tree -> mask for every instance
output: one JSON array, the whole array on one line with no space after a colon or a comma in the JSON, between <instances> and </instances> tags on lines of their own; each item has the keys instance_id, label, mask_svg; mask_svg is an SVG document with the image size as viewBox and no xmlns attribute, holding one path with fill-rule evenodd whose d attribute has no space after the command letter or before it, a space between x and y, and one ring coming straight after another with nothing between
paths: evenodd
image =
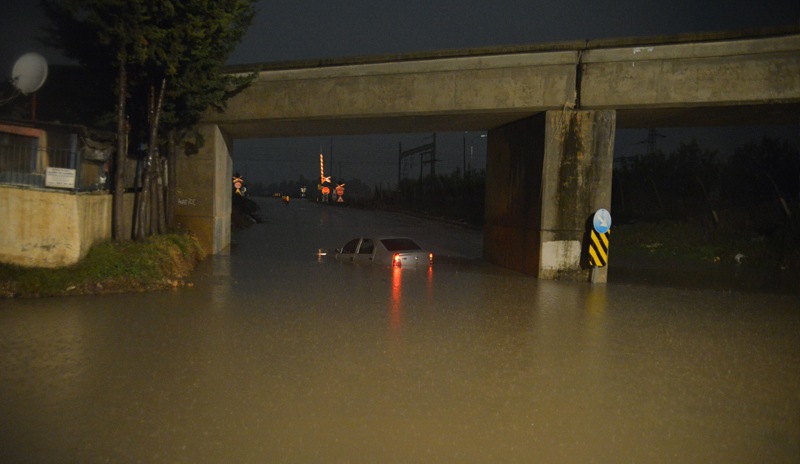
<instances>
[{"instance_id":1,"label":"tree","mask_svg":"<svg viewBox=\"0 0 800 464\"><path fill-rule=\"evenodd\" d=\"M790 219L793 215L790 205L800 198L800 151L785 140L781 141L764 136L758 143L750 142L737 149L727 162L724 173L725 183L723 187L723 193L731 203L739 205L772 199L777 201L783 214Z\"/></svg>"},{"instance_id":2,"label":"tree","mask_svg":"<svg viewBox=\"0 0 800 464\"><path fill-rule=\"evenodd\" d=\"M41 0L51 24L46 30L50 44L62 49L67 56L109 77L109 82L116 82L117 102L116 114L118 146L112 180L114 184L114 239L124 239L122 228L122 169L128 149L127 141L133 134L147 146L135 213L136 224L134 236L138 238L165 230L167 208L164 201L163 179L160 147L167 141L167 158L172 160L168 189L174 202L175 142L200 120L207 108L223 109L228 99L249 85L254 76L230 76L223 73L225 61L252 22L255 0L183 0Z\"/></svg>"},{"instance_id":3,"label":"tree","mask_svg":"<svg viewBox=\"0 0 800 464\"><path fill-rule=\"evenodd\" d=\"M178 20L179 25L175 30L179 38L183 37L188 45L186 54L181 54L176 64L176 74L180 79L174 79L168 90L164 110L164 125L167 136L167 164L170 177L176 174L177 147L176 140L183 140L187 134L201 119L204 112L209 108L219 111L225 110L225 103L232 97L246 88L255 79L256 73L242 76L223 73L223 66L252 21L254 13L251 1L197 2L202 6L201 11L185 9L186 15ZM175 177L168 184L166 216L166 225L174 227L174 207L177 203Z\"/></svg>"},{"instance_id":4,"label":"tree","mask_svg":"<svg viewBox=\"0 0 800 464\"><path fill-rule=\"evenodd\" d=\"M122 181L128 143L127 107L128 67L132 62L144 60L144 46L148 41L141 27L145 20L141 2L122 0L42 0L41 3L50 22L45 28L47 42L63 51L66 56L76 60L83 66L91 69L93 73L103 76L110 82L116 82L117 105L116 109L117 149L114 156L112 179L113 190L112 227L113 236L117 241L125 238L123 227L124 185ZM111 92L115 87L109 86Z\"/></svg>"},{"instance_id":5,"label":"tree","mask_svg":"<svg viewBox=\"0 0 800 464\"><path fill-rule=\"evenodd\" d=\"M719 218L712 197L717 189L717 175L720 167L716 161L718 154L715 150L702 149L694 138L691 142L681 142L677 150L670 155L669 160L670 173L664 177L673 193L681 202L681 211L693 211L695 205L705 204L715 225L719 225ZM698 198L702 198L702 202L697 202Z\"/></svg>"}]
</instances>

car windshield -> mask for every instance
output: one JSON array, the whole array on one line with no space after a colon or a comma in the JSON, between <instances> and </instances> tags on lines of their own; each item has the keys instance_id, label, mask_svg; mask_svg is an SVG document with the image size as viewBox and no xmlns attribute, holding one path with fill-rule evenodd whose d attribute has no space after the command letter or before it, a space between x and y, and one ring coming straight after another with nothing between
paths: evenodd
<instances>
[{"instance_id":1,"label":"car windshield","mask_svg":"<svg viewBox=\"0 0 800 464\"><path fill-rule=\"evenodd\" d=\"M392 251L417 250L421 250L421 247L412 240L407 238L391 238L387 239L382 239L381 242L387 250Z\"/></svg>"}]
</instances>

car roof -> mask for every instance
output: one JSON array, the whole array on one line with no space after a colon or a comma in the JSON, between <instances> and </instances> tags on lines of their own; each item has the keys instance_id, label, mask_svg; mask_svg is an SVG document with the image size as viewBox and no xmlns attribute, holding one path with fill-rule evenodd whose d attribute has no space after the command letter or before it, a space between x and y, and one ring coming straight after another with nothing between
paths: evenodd
<instances>
[{"instance_id":1,"label":"car roof","mask_svg":"<svg viewBox=\"0 0 800 464\"><path fill-rule=\"evenodd\" d=\"M387 235L385 236L364 236L359 238L364 239L370 239L374 241L389 240L399 240L397 239L406 240L410 240L418 244L418 241L410 237L404 236L393 236Z\"/></svg>"},{"instance_id":2,"label":"car roof","mask_svg":"<svg viewBox=\"0 0 800 464\"><path fill-rule=\"evenodd\" d=\"M369 239L374 241L391 240L409 240L417 245L421 249L423 249L422 245L416 240L410 237L406 236L397 236L386 235L382 236L363 236L355 238L360 240Z\"/></svg>"},{"instance_id":3,"label":"car roof","mask_svg":"<svg viewBox=\"0 0 800 464\"><path fill-rule=\"evenodd\" d=\"M389 251L419 251L423 250L422 246L416 241L407 237L385 237L376 239L378 241Z\"/></svg>"}]
</instances>

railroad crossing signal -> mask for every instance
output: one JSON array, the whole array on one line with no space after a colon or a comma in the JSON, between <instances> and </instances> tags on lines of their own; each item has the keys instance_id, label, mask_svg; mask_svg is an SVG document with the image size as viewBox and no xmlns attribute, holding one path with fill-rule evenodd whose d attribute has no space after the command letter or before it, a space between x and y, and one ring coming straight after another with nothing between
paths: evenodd
<instances>
[{"instance_id":1,"label":"railroad crossing signal","mask_svg":"<svg viewBox=\"0 0 800 464\"><path fill-rule=\"evenodd\" d=\"M237 194L242 195L244 194L243 189L243 184L244 182L242 177L237 173L236 175L234 175L232 180L235 191L234 193Z\"/></svg>"}]
</instances>

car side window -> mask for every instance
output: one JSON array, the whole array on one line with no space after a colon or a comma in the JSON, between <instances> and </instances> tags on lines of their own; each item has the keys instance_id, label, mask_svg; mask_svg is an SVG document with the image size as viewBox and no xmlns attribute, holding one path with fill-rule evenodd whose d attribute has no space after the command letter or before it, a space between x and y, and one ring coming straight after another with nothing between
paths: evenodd
<instances>
[{"instance_id":1,"label":"car side window","mask_svg":"<svg viewBox=\"0 0 800 464\"><path fill-rule=\"evenodd\" d=\"M374 250L374 244L372 240L370 239L364 239L362 242L361 246L358 253L361 254L372 254Z\"/></svg>"},{"instance_id":2,"label":"car side window","mask_svg":"<svg viewBox=\"0 0 800 464\"><path fill-rule=\"evenodd\" d=\"M354 239L352 240L343 246L341 253L344 254L354 254L358 245L359 241L359 239Z\"/></svg>"}]
</instances>

